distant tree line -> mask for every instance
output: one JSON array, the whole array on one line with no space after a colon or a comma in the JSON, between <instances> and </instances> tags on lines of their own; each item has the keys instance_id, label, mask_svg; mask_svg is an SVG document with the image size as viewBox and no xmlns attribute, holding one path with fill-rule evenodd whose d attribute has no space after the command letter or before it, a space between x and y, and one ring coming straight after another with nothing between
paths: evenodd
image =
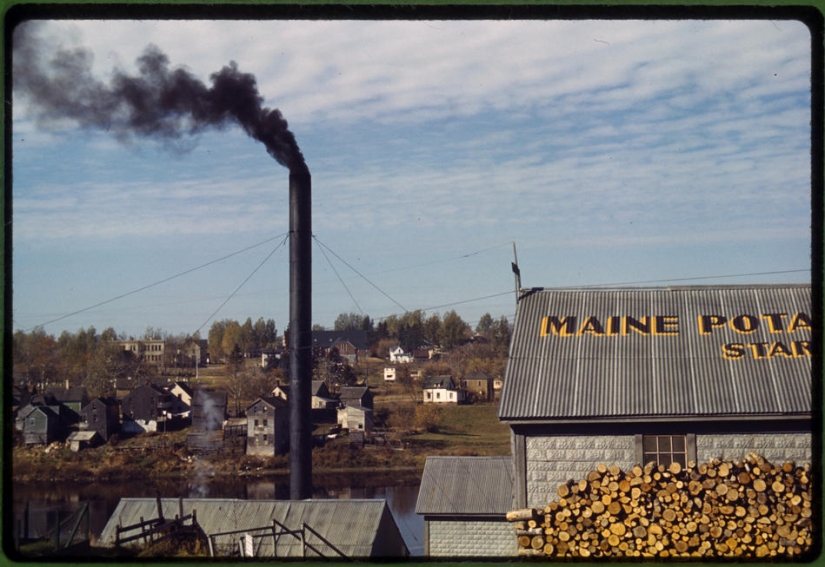
<instances>
[{"instance_id":1,"label":"distant tree line","mask_svg":"<svg viewBox=\"0 0 825 567\"><path fill-rule=\"evenodd\" d=\"M213 361L226 360L238 353L243 354L261 351L268 348L275 348L277 344L277 332L274 320L260 317L254 324L250 317L242 324L235 320L227 319L216 321L212 324L208 334L208 351Z\"/></svg>"},{"instance_id":2,"label":"distant tree line","mask_svg":"<svg viewBox=\"0 0 825 567\"><path fill-rule=\"evenodd\" d=\"M17 330L13 336L13 370L15 377L21 377L36 385L64 385L68 382L72 386L83 385L91 396L109 394L113 389L115 379L129 376L134 379L152 379L157 374L157 366L145 364L141 359L122 349L117 340L135 339L123 333L117 333L111 326L99 334L94 325L76 332L63 331L58 337L46 333L42 327L37 327L28 332ZM200 339L199 334L172 335L150 326L138 340L164 340L166 344L164 366L173 367L183 362L177 358L177 353L187 342Z\"/></svg>"},{"instance_id":3,"label":"distant tree line","mask_svg":"<svg viewBox=\"0 0 825 567\"><path fill-rule=\"evenodd\" d=\"M438 312L428 316L423 310L415 310L399 315L392 314L376 324L369 316L352 313L340 313L336 319L333 330L338 331L361 330L367 333L369 343L375 349L378 356L386 357L389 349L397 345L408 352L424 346L437 347L445 351L467 342L475 336L483 337L487 341L502 355L506 355L511 333L510 324L505 316L496 320L487 312L481 317L474 331L453 309L442 316ZM316 330L323 330L323 327L315 326Z\"/></svg>"}]
</instances>

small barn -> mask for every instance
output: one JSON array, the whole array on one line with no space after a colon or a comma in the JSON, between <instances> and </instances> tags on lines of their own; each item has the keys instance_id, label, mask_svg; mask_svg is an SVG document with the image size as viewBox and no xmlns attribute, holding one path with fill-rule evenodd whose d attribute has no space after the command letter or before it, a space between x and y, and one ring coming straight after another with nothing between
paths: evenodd
<instances>
[{"instance_id":1,"label":"small barn","mask_svg":"<svg viewBox=\"0 0 825 567\"><path fill-rule=\"evenodd\" d=\"M197 522L209 540L214 557L239 557L240 540L250 541L251 555L257 557L343 559L336 550L349 559L367 558L374 559L407 557L409 553L393 516L385 500L373 499L284 501L280 500L190 499L161 499L163 517L172 518L179 514L188 515L195 514ZM118 526L134 525L158 516L158 501L154 498L122 498L99 537L99 546L110 548L115 546ZM295 531L295 535L283 534L274 539L273 534L285 530ZM131 545L141 544L138 540Z\"/></svg>"},{"instance_id":2,"label":"small barn","mask_svg":"<svg viewBox=\"0 0 825 567\"><path fill-rule=\"evenodd\" d=\"M814 342L810 285L747 285L606 289L530 289L520 293L498 416L511 427L516 508L541 507L557 497L557 487L570 479L582 479L599 464L616 465L625 471L638 464L703 463L715 458L741 460L753 451L770 461L812 463L813 450L812 419Z\"/></svg>"},{"instance_id":3,"label":"small barn","mask_svg":"<svg viewBox=\"0 0 825 567\"><path fill-rule=\"evenodd\" d=\"M289 450L289 403L278 397L264 397L256 400L246 408L247 432L247 440L246 451L247 455L272 456L279 454L286 454Z\"/></svg>"},{"instance_id":4,"label":"small barn","mask_svg":"<svg viewBox=\"0 0 825 567\"><path fill-rule=\"evenodd\" d=\"M505 557L515 556L517 552L517 541L513 534L512 524L506 521L506 513L512 509L513 501L512 461L510 457L453 457L429 456L426 461L416 505L416 513L424 517L425 555L436 558Z\"/></svg>"}]
</instances>

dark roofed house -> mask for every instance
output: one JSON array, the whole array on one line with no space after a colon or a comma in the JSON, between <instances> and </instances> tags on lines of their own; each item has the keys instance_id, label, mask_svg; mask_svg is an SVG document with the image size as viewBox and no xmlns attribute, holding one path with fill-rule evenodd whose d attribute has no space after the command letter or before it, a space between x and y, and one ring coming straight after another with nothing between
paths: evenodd
<instances>
[{"instance_id":1,"label":"dark roofed house","mask_svg":"<svg viewBox=\"0 0 825 567\"><path fill-rule=\"evenodd\" d=\"M513 509L513 494L512 461L510 457L455 457L429 456L426 461L416 504L416 513L424 517L425 555L433 557L505 557L517 555L517 543L512 525L506 519L506 513Z\"/></svg>"},{"instance_id":2,"label":"dark roofed house","mask_svg":"<svg viewBox=\"0 0 825 567\"><path fill-rule=\"evenodd\" d=\"M158 386L150 383L145 383L123 398L121 408L124 429L138 431L157 431L158 425L166 420L173 403L172 395Z\"/></svg>"},{"instance_id":3,"label":"dark roofed house","mask_svg":"<svg viewBox=\"0 0 825 567\"><path fill-rule=\"evenodd\" d=\"M47 388L45 393L54 399L54 403L61 404L70 410L67 414L71 423L78 423L81 418L80 414L83 407L90 401L85 387L66 387L68 388L55 387Z\"/></svg>"},{"instance_id":4,"label":"dark roofed house","mask_svg":"<svg viewBox=\"0 0 825 567\"><path fill-rule=\"evenodd\" d=\"M369 388L365 386L352 386L348 387L340 387L340 402L344 407L357 406L370 409L374 409L374 401L373 396Z\"/></svg>"},{"instance_id":5,"label":"dark roofed house","mask_svg":"<svg viewBox=\"0 0 825 567\"><path fill-rule=\"evenodd\" d=\"M348 331L312 331L312 337L313 345L321 349L324 354L328 352L333 348L337 349L342 358L346 359L351 364L357 363L360 358L366 358L369 353L369 346L366 331L356 330Z\"/></svg>"},{"instance_id":6,"label":"dark roofed house","mask_svg":"<svg viewBox=\"0 0 825 567\"><path fill-rule=\"evenodd\" d=\"M62 441L68 432L67 428L61 419L55 406L48 406L39 405L35 406L26 406L21 412L20 416L25 444L30 445L49 444L55 441Z\"/></svg>"},{"instance_id":7,"label":"dark roofed house","mask_svg":"<svg viewBox=\"0 0 825 567\"><path fill-rule=\"evenodd\" d=\"M81 423L81 428L90 431L96 431L103 441L108 441L111 436L119 431L120 427L120 407L119 403L116 399L109 397L99 397L91 400L81 411L82 422Z\"/></svg>"},{"instance_id":8,"label":"dark roofed house","mask_svg":"<svg viewBox=\"0 0 825 567\"><path fill-rule=\"evenodd\" d=\"M498 416L512 428L515 508L542 507L557 496L556 487L570 479L582 479L601 462L627 470L640 463L707 462L715 458L740 460L755 451L771 462L812 463L812 378L813 332L811 285L748 285L613 289L523 290L519 299Z\"/></svg>"}]
</instances>

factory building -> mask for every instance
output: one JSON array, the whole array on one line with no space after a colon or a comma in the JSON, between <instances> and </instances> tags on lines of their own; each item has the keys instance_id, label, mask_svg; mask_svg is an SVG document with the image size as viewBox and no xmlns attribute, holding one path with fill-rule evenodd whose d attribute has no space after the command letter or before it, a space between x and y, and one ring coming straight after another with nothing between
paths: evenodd
<instances>
[{"instance_id":1,"label":"factory building","mask_svg":"<svg viewBox=\"0 0 825 567\"><path fill-rule=\"evenodd\" d=\"M812 462L814 451L812 374L819 363L818 346L813 339L812 296L810 284L605 289L541 289L521 290L498 415L511 428L513 468L513 508L539 507L557 498L557 487L570 479L582 479L601 462L627 469L639 464L739 459L754 451L773 462Z\"/></svg>"}]
</instances>

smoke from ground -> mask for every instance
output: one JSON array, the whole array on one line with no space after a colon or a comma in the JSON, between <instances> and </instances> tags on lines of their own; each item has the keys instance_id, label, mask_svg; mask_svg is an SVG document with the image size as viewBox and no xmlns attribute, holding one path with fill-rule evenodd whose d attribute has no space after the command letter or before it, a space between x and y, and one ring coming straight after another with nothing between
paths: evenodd
<instances>
[{"instance_id":1,"label":"smoke from ground","mask_svg":"<svg viewBox=\"0 0 825 567\"><path fill-rule=\"evenodd\" d=\"M234 61L210 76L211 86L205 84L183 68L171 68L168 57L157 47L149 44L137 61L138 74L133 77L116 68L108 84L92 76L93 53L83 48L51 47L39 22L28 22L16 28L13 40L13 87L15 96L24 96L39 123L69 119L83 127L107 130L123 143L137 137L155 138L169 145L210 128L222 128L232 124L240 125L249 136L263 143L268 153L293 173L308 173L305 162L294 137L280 111L262 106L264 98L258 93L255 75L241 72Z\"/></svg>"}]
</instances>

